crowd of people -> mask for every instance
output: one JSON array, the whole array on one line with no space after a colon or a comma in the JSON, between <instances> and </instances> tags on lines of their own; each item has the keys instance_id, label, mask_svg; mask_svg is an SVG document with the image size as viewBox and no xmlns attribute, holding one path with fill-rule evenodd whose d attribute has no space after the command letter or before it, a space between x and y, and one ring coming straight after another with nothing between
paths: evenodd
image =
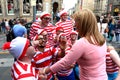
<instances>
[{"instance_id":1,"label":"crowd of people","mask_svg":"<svg viewBox=\"0 0 120 80\"><path fill-rule=\"evenodd\" d=\"M107 45L106 37L104 34L104 30L107 28L102 25L107 26L107 21L102 20L103 25L102 23L101 25L100 18L95 16L95 15L91 10L87 9L82 9L74 13L71 19L68 19L68 13L64 10L60 12L60 19L55 25L51 24L51 14L47 12L43 12L40 16L40 21L33 22L31 26L29 36L27 36L27 33L25 28L23 25L23 21L21 18L19 23L13 26L13 32L17 34L15 34L15 40L14 38L11 42L7 42L3 44L3 50L8 49L9 51L13 56L16 60L14 62L11 71L11 75L13 80L120 80L120 60L119 56L113 46L111 46ZM111 25L115 25L111 22L110 26ZM112 39L110 36L110 40ZM109 30L110 32L110 27Z\"/></svg>"},{"instance_id":2,"label":"crowd of people","mask_svg":"<svg viewBox=\"0 0 120 80\"><path fill-rule=\"evenodd\" d=\"M0 22L0 31L2 34L6 34L9 29L10 31L11 27L12 29L14 25L19 24L21 18L17 18L19 17L12 19L7 20L9 19L5 19L3 18ZM24 24L28 22L26 21L28 20L24 19Z\"/></svg>"},{"instance_id":3,"label":"crowd of people","mask_svg":"<svg viewBox=\"0 0 120 80\"><path fill-rule=\"evenodd\" d=\"M98 25L99 31L109 42L112 42L114 37L115 37L116 42L115 40L116 43L120 43L120 37L119 39L120 35L120 17L117 21L113 16L108 15L110 16L101 16L101 17L97 15L96 16Z\"/></svg>"}]
</instances>

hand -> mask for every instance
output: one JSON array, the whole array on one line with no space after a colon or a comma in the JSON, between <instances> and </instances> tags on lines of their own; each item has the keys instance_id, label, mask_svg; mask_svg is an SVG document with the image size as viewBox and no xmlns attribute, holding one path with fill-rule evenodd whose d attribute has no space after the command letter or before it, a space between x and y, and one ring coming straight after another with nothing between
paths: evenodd
<instances>
[{"instance_id":1,"label":"hand","mask_svg":"<svg viewBox=\"0 0 120 80\"><path fill-rule=\"evenodd\" d=\"M40 68L42 69L39 69L38 76L40 80L47 80L47 76L44 72L44 68Z\"/></svg>"},{"instance_id":2,"label":"hand","mask_svg":"<svg viewBox=\"0 0 120 80\"><path fill-rule=\"evenodd\" d=\"M107 52L110 52L111 50L115 50L113 46L108 46L107 48Z\"/></svg>"},{"instance_id":3,"label":"hand","mask_svg":"<svg viewBox=\"0 0 120 80\"><path fill-rule=\"evenodd\" d=\"M39 75L39 79L42 80L47 80L47 75Z\"/></svg>"},{"instance_id":4,"label":"hand","mask_svg":"<svg viewBox=\"0 0 120 80\"><path fill-rule=\"evenodd\" d=\"M51 71L49 67L44 67L46 68L41 68L38 73L40 75L46 75L51 72Z\"/></svg>"},{"instance_id":5,"label":"hand","mask_svg":"<svg viewBox=\"0 0 120 80\"><path fill-rule=\"evenodd\" d=\"M59 46L61 50L65 50L67 46L68 45L64 44L60 43Z\"/></svg>"},{"instance_id":6,"label":"hand","mask_svg":"<svg viewBox=\"0 0 120 80\"><path fill-rule=\"evenodd\" d=\"M47 68L40 68L38 74L41 75L45 75L45 69Z\"/></svg>"},{"instance_id":7,"label":"hand","mask_svg":"<svg viewBox=\"0 0 120 80\"><path fill-rule=\"evenodd\" d=\"M37 40L33 41L32 40L32 45L35 46L37 46L39 43L39 41Z\"/></svg>"}]
</instances>

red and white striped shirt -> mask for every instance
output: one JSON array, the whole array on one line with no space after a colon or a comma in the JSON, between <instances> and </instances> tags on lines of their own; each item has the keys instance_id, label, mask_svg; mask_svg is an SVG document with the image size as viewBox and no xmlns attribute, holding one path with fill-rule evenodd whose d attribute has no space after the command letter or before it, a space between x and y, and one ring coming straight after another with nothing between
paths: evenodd
<instances>
[{"instance_id":1,"label":"red and white striped shirt","mask_svg":"<svg viewBox=\"0 0 120 80\"><path fill-rule=\"evenodd\" d=\"M51 47L50 48L46 48L44 51L44 52L37 51L37 52L33 58L32 61L33 66L36 68L36 73L38 73L38 71L42 68L48 67L52 65L53 63L53 57L57 55L58 51L57 48ZM47 75L47 80L49 80L52 76L52 74L50 73L48 74Z\"/></svg>"},{"instance_id":2,"label":"red and white striped shirt","mask_svg":"<svg viewBox=\"0 0 120 80\"><path fill-rule=\"evenodd\" d=\"M73 28L73 22L71 20L67 20L64 22L62 22L61 20L56 23L56 27L63 27L64 31L65 35L66 33L67 39L68 39L71 32L72 32Z\"/></svg>"},{"instance_id":3,"label":"red and white striped shirt","mask_svg":"<svg viewBox=\"0 0 120 80\"><path fill-rule=\"evenodd\" d=\"M53 26L50 22L47 27L43 28L41 27L39 22L34 22L31 27L30 30L29 38L32 40L33 40L36 34L39 34L37 33L38 29L43 29L47 31L48 35L48 42L47 46L53 46L54 45L53 36L53 35L55 31L55 26Z\"/></svg>"},{"instance_id":4,"label":"red and white striped shirt","mask_svg":"<svg viewBox=\"0 0 120 80\"><path fill-rule=\"evenodd\" d=\"M69 69L67 69L57 72L57 75L62 76L68 76L72 73L73 69L73 67L72 69L70 65ZM68 52L69 54L69 50L71 49L71 47L67 47L65 50L65 56ZM56 58L56 62L63 58L64 57L57 56ZM59 46L57 46L59 52L61 52L61 50Z\"/></svg>"},{"instance_id":5,"label":"red and white striped shirt","mask_svg":"<svg viewBox=\"0 0 120 80\"><path fill-rule=\"evenodd\" d=\"M11 72L12 80L37 80L37 77L35 73L35 69L31 64L25 63L22 62L17 60L16 63L15 61L12 67Z\"/></svg>"},{"instance_id":6,"label":"red and white striped shirt","mask_svg":"<svg viewBox=\"0 0 120 80\"><path fill-rule=\"evenodd\" d=\"M111 59L110 54L111 53L107 52L106 57L106 69L107 73L111 73L118 72L119 69L115 62Z\"/></svg>"}]
</instances>

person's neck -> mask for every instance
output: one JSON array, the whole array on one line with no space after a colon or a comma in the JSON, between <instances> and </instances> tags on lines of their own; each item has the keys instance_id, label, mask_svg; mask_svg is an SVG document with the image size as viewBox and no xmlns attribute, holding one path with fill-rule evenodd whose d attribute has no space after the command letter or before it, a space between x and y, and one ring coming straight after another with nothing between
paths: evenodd
<instances>
[{"instance_id":1,"label":"person's neck","mask_svg":"<svg viewBox=\"0 0 120 80\"><path fill-rule=\"evenodd\" d=\"M75 40L71 40L71 41L72 46L75 42Z\"/></svg>"},{"instance_id":2,"label":"person's neck","mask_svg":"<svg viewBox=\"0 0 120 80\"><path fill-rule=\"evenodd\" d=\"M42 28L46 27L47 25L41 22L40 24Z\"/></svg>"},{"instance_id":3,"label":"person's neck","mask_svg":"<svg viewBox=\"0 0 120 80\"><path fill-rule=\"evenodd\" d=\"M26 57L22 58L24 59L20 59L21 62L31 64L31 59L30 59Z\"/></svg>"},{"instance_id":4,"label":"person's neck","mask_svg":"<svg viewBox=\"0 0 120 80\"><path fill-rule=\"evenodd\" d=\"M44 50L45 48L38 47L38 49L40 52L44 52Z\"/></svg>"},{"instance_id":5,"label":"person's neck","mask_svg":"<svg viewBox=\"0 0 120 80\"><path fill-rule=\"evenodd\" d=\"M61 19L62 22L65 22L67 20Z\"/></svg>"},{"instance_id":6,"label":"person's neck","mask_svg":"<svg viewBox=\"0 0 120 80\"><path fill-rule=\"evenodd\" d=\"M22 25L20 22L19 25Z\"/></svg>"}]
</instances>

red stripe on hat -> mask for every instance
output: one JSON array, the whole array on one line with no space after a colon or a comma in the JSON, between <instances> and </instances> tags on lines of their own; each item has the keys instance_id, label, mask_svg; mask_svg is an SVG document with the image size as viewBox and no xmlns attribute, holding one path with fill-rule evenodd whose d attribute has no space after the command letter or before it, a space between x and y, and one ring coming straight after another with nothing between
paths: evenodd
<instances>
[{"instance_id":1,"label":"red stripe on hat","mask_svg":"<svg viewBox=\"0 0 120 80\"><path fill-rule=\"evenodd\" d=\"M74 31L69 34L71 35L75 35L73 34L78 35L78 33Z\"/></svg>"},{"instance_id":2,"label":"red stripe on hat","mask_svg":"<svg viewBox=\"0 0 120 80\"><path fill-rule=\"evenodd\" d=\"M61 14L61 16L65 15L69 15L65 12Z\"/></svg>"},{"instance_id":3,"label":"red stripe on hat","mask_svg":"<svg viewBox=\"0 0 120 80\"><path fill-rule=\"evenodd\" d=\"M57 27L56 30L57 31L61 29L64 30L63 27Z\"/></svg>"},{"instance_id":4,"label":"red stripe on hat","mask_svg":"<svg viewBox=\"0 0 120 80\"><path fill-rule=\"evenodd\" d=\"M25 46L21 55L20 55L19 59L22 59L26 53L27 50L30 43L31 42L27 39Z\"/></svg>"},{"instance_id":5,"label":"red stripe on hat","mask_svg":"<svg viewBox=\"0 0 120 80\"><path fill-rule=\"evenodd\" d=\"M46 16L50 16L50 14L45 14L40 17L41 19Z\"/></svg>"}]
</instances>

